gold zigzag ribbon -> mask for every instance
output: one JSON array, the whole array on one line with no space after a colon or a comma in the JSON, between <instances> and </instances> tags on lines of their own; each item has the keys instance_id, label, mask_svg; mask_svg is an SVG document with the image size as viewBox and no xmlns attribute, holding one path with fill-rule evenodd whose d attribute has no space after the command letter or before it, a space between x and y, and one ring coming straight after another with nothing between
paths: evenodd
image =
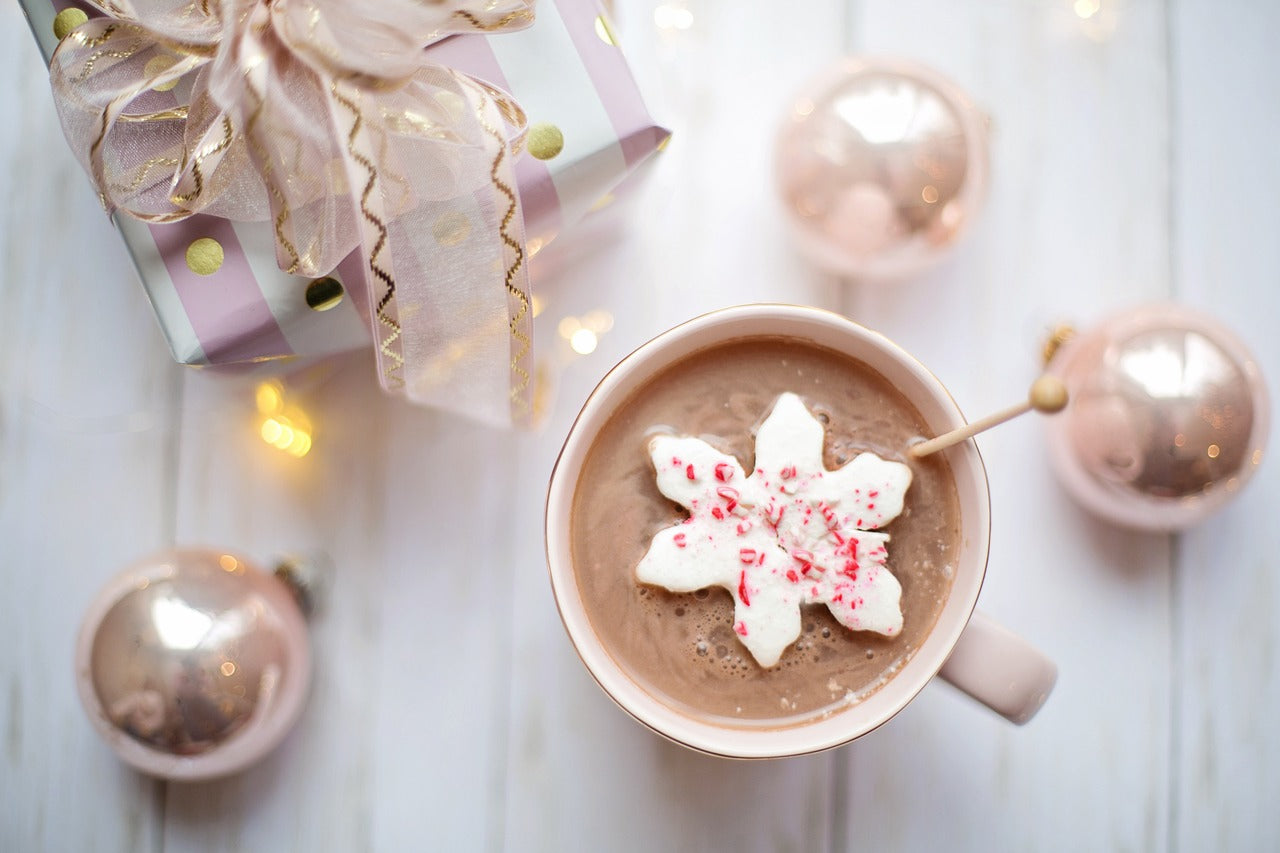
<instances>
[{"instance_id":1,"label":"gold zigzag ribbon","mask_svg":"<svg viewBox=\"0 0 1280 853\"><path fill-rule=\"evenodd\" d=\"M376 318L385 329L379 344L379 350L389 363L383 363L384 378L388 388L397 390L403 388L405 383L402 373L405 362L398 343L401 333L400 323L387 310L395 298L396 283L393 275L378 263L388 240L388 230L386 224L369 208L368 201L378 182L377 168L370 160L358 151L356 145L364 120L358 105L341 94L336 85L331 90L336 101L352 113L353 124L347 139L348 153L369 175L361 193L360 208L363 217L379 234L369 253L368 264L371 274L384 285L384 291L375 306Z\"/></svg>"},{"instance_id":2,"label":"gold zigzag ribbon","mask_svg":"<svg viewBox=\"0 0 1280 853\"><path fill-rule=\"evenodd\" d=\"M515 284L524 262L523 246L511 235L510 228L517 211L517 197L514 190L501 179L500 172L507 156L507 142L502 133L487 122L481 114L480 120L483 127L498 143L498 149L490 169L490 179L493 185L508 201L499 229L501 238L510 251L513 259L506 268L504 280L509 299L514 300L517 307L509 322L509 330L514 342L510 365L513 376L510 391L510 398L513 420L522 420L529 415L529 404L525 397L530 378L524 362L531 348L531 341L524 328L529 308L528 295Z\"/></svg>"}]
</instances>

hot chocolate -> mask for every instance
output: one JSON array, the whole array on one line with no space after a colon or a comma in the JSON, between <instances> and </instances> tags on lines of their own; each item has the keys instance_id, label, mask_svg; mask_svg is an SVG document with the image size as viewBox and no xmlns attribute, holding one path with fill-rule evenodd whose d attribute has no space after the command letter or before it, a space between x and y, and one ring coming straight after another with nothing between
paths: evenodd
<instances>
[{"instance_id":1,"label":"hot chocolate","mask_svg":"<svg viewBox=\"0 0 1280 853\"><path fill-rule=\"evenodd\" d=\"M646 689L687 713L746 725L785 726L830 713L876 690L899 670L931 632L948 594L959 547L960 509L951 471L940 454L916 461L905 454L909 441L927 432L917 411L889 383L861 362L826 348L792 339L753 336L702 350L664 369L622 403L596 437L586 457L574 496L570 534L575 575L591 625L619 666ZM799 639L787 647L775 665L763 668L742 643L742 625L734 618L734 596L719 587L678 594L636 581L636 570L656 533L684 521L689 512L660 493L648 450L651 437L661 433L698 437L753 471L756 432L777 401L789 391L825 426L824 465L834 472L865 451L909 466L911 477L902 513L880 530L890 537L886 567L901 585L902 627L891 635L847 629L824 606L803 607Z\"/></svg>"}]
</instances>

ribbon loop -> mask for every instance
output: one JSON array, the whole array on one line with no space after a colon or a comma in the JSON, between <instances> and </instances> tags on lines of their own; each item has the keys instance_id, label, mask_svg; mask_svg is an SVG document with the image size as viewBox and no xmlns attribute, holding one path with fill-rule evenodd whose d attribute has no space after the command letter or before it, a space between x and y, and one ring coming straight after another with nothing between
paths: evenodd
<instances>
[{"instance_id":1,"label":"ribbon loop","mask_svg":"<svg viewBox=\"0 0 1280 853\"><path fill-rule=\"evenodd\" d=\"M531 24L533 0L444 0L90 0L105 16L84 23L58 45L50 67L55 99L67 137L98 188L104 206L152 222L173 222L199 212L242 221L270 220L281 270L311 277L327 274L356 248L363 258L382 384L419 402L452 408L493 423L521 422L528 418L528 284L521 216L512 160L524 136L524 114L512 98L489 84L429 62L423 48L452 33L511 31Z\"/></svg>"}]
</instances>

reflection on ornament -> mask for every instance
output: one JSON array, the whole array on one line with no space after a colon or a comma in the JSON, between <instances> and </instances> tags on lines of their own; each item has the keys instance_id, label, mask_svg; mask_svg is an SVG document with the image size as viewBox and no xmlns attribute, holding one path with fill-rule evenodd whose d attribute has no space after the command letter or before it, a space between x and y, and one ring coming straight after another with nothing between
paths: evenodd
<instances>
[{"instance_id":1,"label":"reflection on ornament","mask_svg":"<svg viewBox=\"0 0 1280 853\"><path fill-rule=\"evenodd\" d=\"M118 576L99 593L86 614L77 643L75 667L80 697L95 728L124 761L147 773L176 780L206 779L233 773L260 759L285 737L302 710L310 679L310 650L302 609L286 583L251 566L238 556L219 551L179 550L154 555Z\"/></svg>"},{"instance_id":2,"label":"reflection on ornament","mask_svg":"<svg viewBox=\"0 0 1280 853\"><path fill-rule=\"evenodd\" d=\"M1050 369L1066 381L1073 401L1063 414L1049 423L1051 453L1061 481L1082 504L1105 519L1141 529L1174 530L1199 521L1229 501L1260 465L1268 431L1269 402L1259 366L1234 334L1202 313L1173 304L1147 305L1115 315L1087 333L1067 339L1050 361Z\"/></svg>"},{"instance_id":3,"label":"reflection on ornament","mask_svg":"<svg viewBox=\"0 0 1280 853\"><path fill-rule=\"evenodd\" d=\"M266 443L298 459L308 454L312 446L312 425L310 417L300 407L286 404L283 384L278 380L272 380L259 384L255 393L255 401L260 415L259 434Z\"/></svg>"},{"instance_id":4,"label":"reflection on ornament","mask_svg":"<svg viewBox=\"0 0 1280 853\"><path fill-rule=\"evenodd\" d=\"M815 262L838 273L874 280L899 279L919 272L936 262L976 215L987 185L986 118L957 86L927 68L901 61L846 59L820 74L803 89L783 123L775 151L775 180L797 245Z\"/></svg>"}]
</instances>

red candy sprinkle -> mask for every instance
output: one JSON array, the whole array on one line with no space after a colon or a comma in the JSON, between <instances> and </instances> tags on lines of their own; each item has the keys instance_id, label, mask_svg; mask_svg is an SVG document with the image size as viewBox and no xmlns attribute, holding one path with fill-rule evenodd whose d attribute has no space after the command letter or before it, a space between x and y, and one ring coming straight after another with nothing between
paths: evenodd
<instances>
[{"instance_id":1,"label":"red candy sprinkle","mask_svg":"<svg viewBox=\"0 0 1280 853\"><path fill-rule=\"evenodd\" d=\"M686 468L686 475L689 480L695 480L696 478L693 465L689 464Z\"/></svg>"},{"instance_id":2,"label":"red candy sprinkle","mask_svg":"<svg viewBox=\"0 0 1280 853\"><path fill-rule=\"evenodd\" d=\"M743 535L751 530L753 524L749 521L743 521L737 525L737 532L739 535Z\"/></svg>"},{"instance_id":3,"label":"red candy sprinkle","mask_svg":"<svg viewBox=\"0 0 1280 853\"><path fill-rule=\"evenodd\" d=\"M739 598L740 598L745 606L750 606L750 601L745 576L745 569L740 574L740 581L738 589Z\"/></svg>"},{"instance_id":4,"label":"red candy sprinkle","mask_svg":"<svg viewBox=\"0 0 1280 853\"><path fill-rule=\"evenodd\" d=\"M783 468L780 472L780 476L784 479L791 479L795 477L797 472L795 466L790 466Z\"/></svg>"},{"instance_id":5,"label":"red candy sprinkle","mask_svg":"<svg viewBox=\"0 0 1280 853\"><path fill-rule=\"evenodd\" d=\"M736 489L725 486L717 487L716 492L719 497L727 502L727 510L732 513L738 504L737 500L739 493Z\"/></svg>"},{"instance_id":6,"label":"red candy sprinkle","mask_svg":"<svg viewBox=\"0 0 1280 853\"><path fill-rule=\"evenodd\" d=\"M879 493L878 491L872 491L868 493L868 496L873 499L877 497Z\"/></svg>"},{"instance_id":7,"label":"red candy sprinkle","mask_svg":"<svg viewBox=\"0 0 1280 853\"><path fill-rule=\"evenodd\" d=\"M733 478L734 474L734 469L730 464L722 462L715 465L715 475L717 479L722 482L727 482Z\"/></svg>"},{"instance_id":8,"label":"red candy sprinkle","mask_svg":"<svg viewBox=\"0 0 1280 853\"><path fill-rule=\"evenodd\" d=\"M734 628L735 632L742 636L747 637L748 631L745 625L742 621L735 622Z\"/></svg>"},{"instance_id":9,"label":"red candy sprinkle","mask_svg":"<svg viewBox=\"0 0 1280 853\"><path fill-rule=\"evenodd\" d=\"M679 548L686 548L686 536L682 533L676 533L673 538L673 543Z\"/></svg>"},{"instance_id":10,"label":"red candy sprinkle","mask_svg":"<svg viewBox=\"0 0 1280 853\"><path fill-rule=\"evenodd\" d=\"M799 578L798 574L793 570L789 569L786 574L788 580L794 583L798 582Z\"/></svg>"},{"instance_id":11,"label":"red candy sprinkle","mask_svg":"<svg viewBox=\"0 0 1280 853\"><path fill-rule=\"evenodd\" d=\"M742 548L739 553L741 562L748 565L754 563L757 557L757 552L751 548Z\"/></svg>"},{"instance_id":12,"label":"red candy sprinkle","mask_svg":"<svg viewBox=\"0 0 1280 853\"><path fill-rule=\"evenodd\" d=\"M718 520L724 520L724 514L722 510L718 507L713 507L711 511L713 516Z\"/></svg>"}]
</instances>

